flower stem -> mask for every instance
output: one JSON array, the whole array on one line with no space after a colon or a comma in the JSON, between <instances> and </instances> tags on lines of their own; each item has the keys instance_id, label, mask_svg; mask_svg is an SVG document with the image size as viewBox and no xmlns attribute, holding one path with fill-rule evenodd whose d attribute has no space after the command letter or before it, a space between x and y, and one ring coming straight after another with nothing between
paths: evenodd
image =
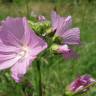
<instances>
[{"instance_id":1,"label":"flower stem","mask_svg":"<svg viewBox=\"0 0 96 96\"><path fill-rule=\"evenodd\" d=\"M37 60L37 64L38 76L38 96L42 96L42 86L41 75L40 62L41 61Z\"/></svg>"},{"instance_id":2,"label":"flower stem","mask_svg":"<svg viewBox=\"0 0 96 96\"><path fill-rule=\"evenodd\" d=\"M26 5L25 3L26 7L26 13L28 19L30 15L29 16L30 12L29 5L29 0L25 0Z\"/></svg>"}]
</instances>

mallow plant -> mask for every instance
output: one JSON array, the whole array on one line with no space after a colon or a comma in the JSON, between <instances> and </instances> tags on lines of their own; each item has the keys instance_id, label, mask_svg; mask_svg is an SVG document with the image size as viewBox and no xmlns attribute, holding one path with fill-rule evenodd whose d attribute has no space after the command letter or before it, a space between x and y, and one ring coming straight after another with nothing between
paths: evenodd
<instances>
[{"instance_id":1,"label":"mallow plant","mask_svg":"<svg viewBox=\"0 0 96 96\"><path fill-rule=\"evenodd\" d=\"M71 59L79 58L77 53L76 53L72 47L72 46L76 46L80 44L80 29L76 27L77 28L72 28L72 18L71 16L63 17L59 15L58 15L56 11L52 11L51 16L51 20L47 20L45 17L41 15L36 17L30 17L32 18L28 20L26 17L18 17L14 18L12 17L8 17L0 22L0 71L6 70L6 69L10 70L11 73L10 74L13 80L18 84L23 82L24 75L26 74L29 67L32 67L32 63L35 59L37 62L37 66L36 64L39 77L38 84L38 96L43 96L42 91L42 82L41 73L42 75L40 68L41 62L40 64L41 58L38 58L38 55L46 50L50 52L47 52L53 54L55 53L60 55L64 57L64 59L68 60ZM84 75L79 77L69 85L66 87L66 91L65 94L69 96L75 95L84 92L88 91L91 85L94 85L96 82L96 80L91 77L92 76L86 75Z\"/></svg>"}]
</instances>

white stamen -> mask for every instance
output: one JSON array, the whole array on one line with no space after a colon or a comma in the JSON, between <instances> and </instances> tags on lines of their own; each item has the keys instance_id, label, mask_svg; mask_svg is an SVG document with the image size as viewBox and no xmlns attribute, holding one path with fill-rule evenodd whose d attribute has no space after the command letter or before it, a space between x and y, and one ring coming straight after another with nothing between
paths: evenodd
<instances>
[{"instance_id":1,"label":"white stamen","mask_svg":"<svg viewBox=\"0 0 96 96\"><path fill-rule=\"evenodd\" d=\"M28 48L30 47L24 46L21 48L21 52L17 55L24 57L27 57L29 53L30 49Z\"/></svg>"}]
</instances>

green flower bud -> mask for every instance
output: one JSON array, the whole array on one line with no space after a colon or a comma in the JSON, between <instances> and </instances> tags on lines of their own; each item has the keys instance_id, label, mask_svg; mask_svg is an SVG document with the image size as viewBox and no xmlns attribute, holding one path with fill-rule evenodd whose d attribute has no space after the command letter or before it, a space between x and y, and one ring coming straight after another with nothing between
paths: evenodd
<instances>
[{"instance_id":1,"label":"green flower bud","mask_svg":"<svg viewBox=\"0 0 96 96\"><path fill-rule=\"evenodd\" d=\"M53 51L57 51L59 47L59 45L55 44L54 44L49 48Z\"/></svg>"}]
</instances>

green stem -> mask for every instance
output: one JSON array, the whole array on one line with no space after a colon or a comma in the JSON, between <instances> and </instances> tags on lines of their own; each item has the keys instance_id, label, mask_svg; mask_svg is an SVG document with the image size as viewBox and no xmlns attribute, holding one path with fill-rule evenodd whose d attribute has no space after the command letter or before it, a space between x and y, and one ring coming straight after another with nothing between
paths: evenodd
<instances>
[{"instance_id":1,"label":"green stem","mask_svg":"<svg viewBox=\"0 0 96 96\"><path fill-rule=\"evenodd\" d=\"M38 90L39 92L38 96L42 96L42 86L41 75L40 62L41 61L37 60L37 65L38 77Z\"/></svg>"},{"instance_id":2,"label":"green stem","mask_svg":"<svg viewBox=\"0 0 96 96\"><path fill-rule=\"evenodd\" d=\"M30 15L29 12L30 14L29 4L29 0L25 0L26 5L25 3L26 6L26 11L27 17L28 19Z\"/></svg>"}]
</instances>

